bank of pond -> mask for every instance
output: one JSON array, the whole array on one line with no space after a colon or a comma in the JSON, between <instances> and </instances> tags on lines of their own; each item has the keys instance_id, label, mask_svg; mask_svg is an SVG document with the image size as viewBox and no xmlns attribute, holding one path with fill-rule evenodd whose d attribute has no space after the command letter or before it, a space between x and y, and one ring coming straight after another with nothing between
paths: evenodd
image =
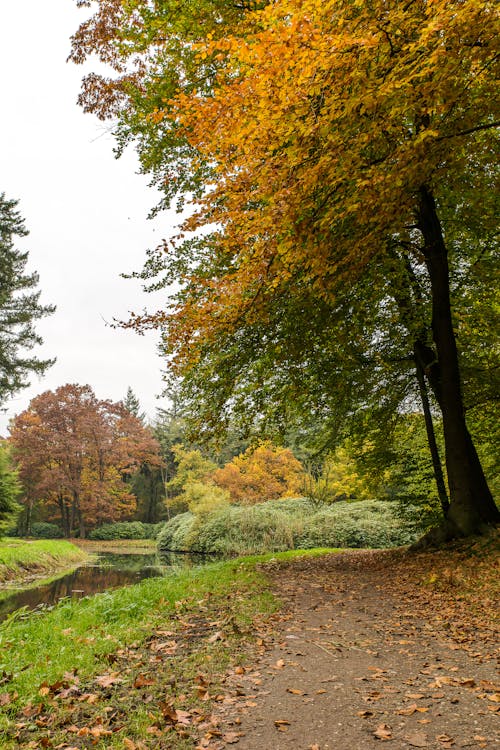
<instances>
[{"instance_id":1,"label":"bank of pond","mask_svg":"<svg viewBox=\"0 0 500 750\"><path fill-rule=\"evenodd\" d=\"M179 569L206 563L212 557L172 554L159 556L154 547L144 548L133 543L116 545L99 543L79 543L83 548L67 542L39 540L35 541L3 540L0 544L0 560L5 552L12 562L12 546L18 551L19 558L25 561L18 566L18 577L12 577L0 587L0 623L16 612L19 617L34 611L40 614L64 599L71 598L76 599L134 584L146 578L168 576ZM37 564L30 567L30 575L26 579L26 556L36 560ZM54 569L57 561L59 570L47 578L47 572ZM9 569L10 574L14 573L14 567L11 561Z\"/></svg>"},{"instance_id":2,"label":"bank of pond","mask_svg":"<svg viewBox=\"0 0 500 750\"><path fill-rule=\"evenodd\" d=\"M398 515L396 504L374 500L338 502L331 506L316 506L305 498L288 498L250 506L223 505L202 513L182 513L161 524L143 524L139 522L122 522L103 526L93 531L91 540L70 542L57 539L26 540L8 539L0 543L0 620L15 610L47 607L66 597L81 597L135 583L144 578L169 575L174 569L204 562L208 559L280 552L297 549L332 548L380 548L405 545L415 540L417 533L408 521Z\"/></svg>"}]
</instances>

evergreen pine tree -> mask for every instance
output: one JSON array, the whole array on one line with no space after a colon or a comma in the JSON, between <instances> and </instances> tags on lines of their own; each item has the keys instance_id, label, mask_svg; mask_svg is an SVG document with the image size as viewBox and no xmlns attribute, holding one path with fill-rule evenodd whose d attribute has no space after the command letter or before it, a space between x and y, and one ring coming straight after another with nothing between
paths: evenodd
<instances>
[{"instance_id":1,"label":"evergreen pine tree","mask_svg":"<svg viewBox=\"0 0 500 750\"><path fill-rule=\"evenodd\" d=\"M43 339L35 332L34 321L54 312L55 306L40 304L40 291L34 291L40 278L36 272L26 273L28 253L17 250L14 245L14 237L23 237L28 234L24 222L16 208L17 201L5 199L5 194L1 193L0 198L0 404L19 390L29 385L27 378L31 371L41 376L55 360L43 360L27 354L34 347L41 344Z\"/></svg>"}]
</instances>

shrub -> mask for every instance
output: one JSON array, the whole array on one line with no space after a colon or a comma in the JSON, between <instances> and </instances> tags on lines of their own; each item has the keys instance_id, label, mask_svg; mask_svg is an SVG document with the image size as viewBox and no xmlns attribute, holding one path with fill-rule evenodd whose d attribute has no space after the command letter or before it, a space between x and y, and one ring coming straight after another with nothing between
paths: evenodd
<instances>
[{"instance_id":1,"label":"shrub","mask_svg":"<svg viewBox=\"0 0 500 750\"><path fill-rule=\"evenodd\" d=\"M159 534L164 527L166 522L162 521L154 524L148 523L144 523L142 524L144 528L145 534L145 539L151 539L156 540Z\"/></svg>"},{"instance_id":2,"label":"shrub","mask_svg":"<svg viewBox=\"0 0 500 750\"><path fill-rule=\"evenodd\" d=\"M298 548L329 547L390 547L411 543L415 537L396 516L393 503L378 501L341 502L317 511L307 499L295 498L268 502L249 507L233 505L219 508L206 515L200 516L190 513L180 514L166 524L159 537L159 551L188 551L228 555L254 554Z\"/></svg>"},{"instance_id":3,"label":"shrub","mask_svg":"<svg viewBox=\"0 0 500 750\"><path fill-rule=\"evenodd\" d=\"M195 521L195 515L189 512L179 514L166 523L158 536L158 548L160 553L173 552L171 551L184 552L189 551L187 539L189 533Z\"/></svg>"},{"instance_id":4,"label":"shrub","mask_svg":"<svg viewBox=\"0 0 500 750\"><path fill-rule=\"evenodd\" d=\"M189 540L193 548L205 553L232 554L253 554L269 551L283 551L294 547L294 534L302 524L302 515L289 513L275 507L273 503L265 503L249 507L233 506L217 511L209 516L204 523L193 527Z\"/></svg>"},{"instance_id":5,"label":"shrub","mask_svg":"<svg viewBox=\"0 0 500 750\"><path fill-rule=\"evenodd\" d=\"M302 548L311 548L319 546L340 547L362 547L381 548L410 544L416 538L395 515L396 508L389 502L367 500L356 502L339 502L327 508L318 511L308 518L301 533L295 539L296 546Z\"/></svg>"},{"instance_id":6,"label":"shrub","mask_svg":"<svg viewBox=\"0 0 500 750\"><path fill-rule=\"evenodd\" d=\"M63 533L61 528L55 524L47 522L34 522L31 527L31 536L35 538L43 538L48 539L61 538L63 537Z\"/></svg>"},{"instance_id":7,"label":"shrub","mask_svg":"<svg viewBox=\"0 0 500 750\"><path fill-rule=\"evenodd\" d=\"M128 539L135 540L152 538L147 536L147 531L144 524L138 521L131 522L119 522L110 524L106 524L90 532L89 538L95 540L111 540Z\"/></svg>"}]
</instances>

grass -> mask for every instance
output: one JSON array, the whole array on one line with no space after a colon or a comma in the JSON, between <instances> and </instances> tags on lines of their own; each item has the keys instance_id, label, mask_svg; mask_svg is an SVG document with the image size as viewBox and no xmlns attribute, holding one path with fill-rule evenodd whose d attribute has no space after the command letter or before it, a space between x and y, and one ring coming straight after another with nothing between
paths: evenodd
<instances>
[{"instance_id":1,"label":"grass","mask_svg":"<svg viewBox=\"0 0 500 750\"><path fill-rule=\"evenodd\" d=\"M61 569L69 567L87 559L87 553L65 540L26 540L5 538L0 540L0 582L9 582L21 583L29 576L49 574Z\"/></svg>"},{"instance_id":2,"label":"grass","mask_svg":"<svg viewBox=\"0 0 500 750\"><path fill-rule=\"evenodd\" d=\"M51 611L38 615L14 615L0 625L0 675L4 675L0 689L3 711L0 720L0 747L5 748L37 747L43 736L55 746L68 736L63 729L69 723L81 728L83 737L94 727L92 746L98 748L124 748L124 738L148 737L152 744L143 747L163 747L153 733L165 730L165 699L174 700L189 711L200 702L200 673L209 684L234 658L243 659L239 645L243 633L254 637L255 618L273 612L277 605L268 589L267 578L257 563L288 559L305 554L322 554L327 550L313 550L309 552L289 552L237 559L179 571L167 578L146 580L136 585L80 600L65 600ZM119 716L123 726L102 738L103 716ZM164 746L178 749L192 747L184 731L175 731L175 743ZM136 683L139 676L148 680L148 701L141 700ZM111 694L97 677L118 675ZM164 657L165 642L174 644L172 655ZM154 657L150 654L153 642L159 644ZM89 703L82 696L94 696Z\"/></svg>"}]
</instances>

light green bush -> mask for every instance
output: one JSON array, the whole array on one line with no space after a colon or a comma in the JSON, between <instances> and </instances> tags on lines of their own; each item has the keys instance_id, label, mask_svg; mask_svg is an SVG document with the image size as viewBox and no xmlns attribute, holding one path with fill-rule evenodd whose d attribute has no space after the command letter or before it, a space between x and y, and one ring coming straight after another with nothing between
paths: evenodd
<instances>
[{"instance_id":1,"label":"light green bush","mask_svg":"<svg viewBox=\"0 0 500 750\"><path fill-rule=\"evenodd\" d=\"M396 516L396 507L389 502L370 500L355 502L340 502L314 513L305 523L302 532L295 540L296 546L300 548L312 548L318 546L362 548L360 547L381 548L410 544L416 538Z\"/></svg>"},{"instance_id":2,"label":"light green bush","mask_svg":"<svg viewBox=\"0 0 500 750\"><path fill-rule=\"evenodd\" d=\"M195 521L195 515L189 512L185 512L177 515L165 524L162 530L158 536L158 548L160 553L175 552L185 552L189 551L187 537Z\"/></svg>"},{"instance_id":3,"label":"light green bush","mask_svg":"<svg viewBox=\"0 0 500 750\"><path fill-rule=\"evenodd\" d=\"M227 555L255 554L299 548L330 547L390 547L411 543L415 538L396 516L392 503L380 501L339 502L317 511L306 498L277 500L252 506L231 505L217 509L207 515L199 516L190 513L180 514L166 524L159 538L159 551L188 551Z\"/></svg>"}]
</instances>

